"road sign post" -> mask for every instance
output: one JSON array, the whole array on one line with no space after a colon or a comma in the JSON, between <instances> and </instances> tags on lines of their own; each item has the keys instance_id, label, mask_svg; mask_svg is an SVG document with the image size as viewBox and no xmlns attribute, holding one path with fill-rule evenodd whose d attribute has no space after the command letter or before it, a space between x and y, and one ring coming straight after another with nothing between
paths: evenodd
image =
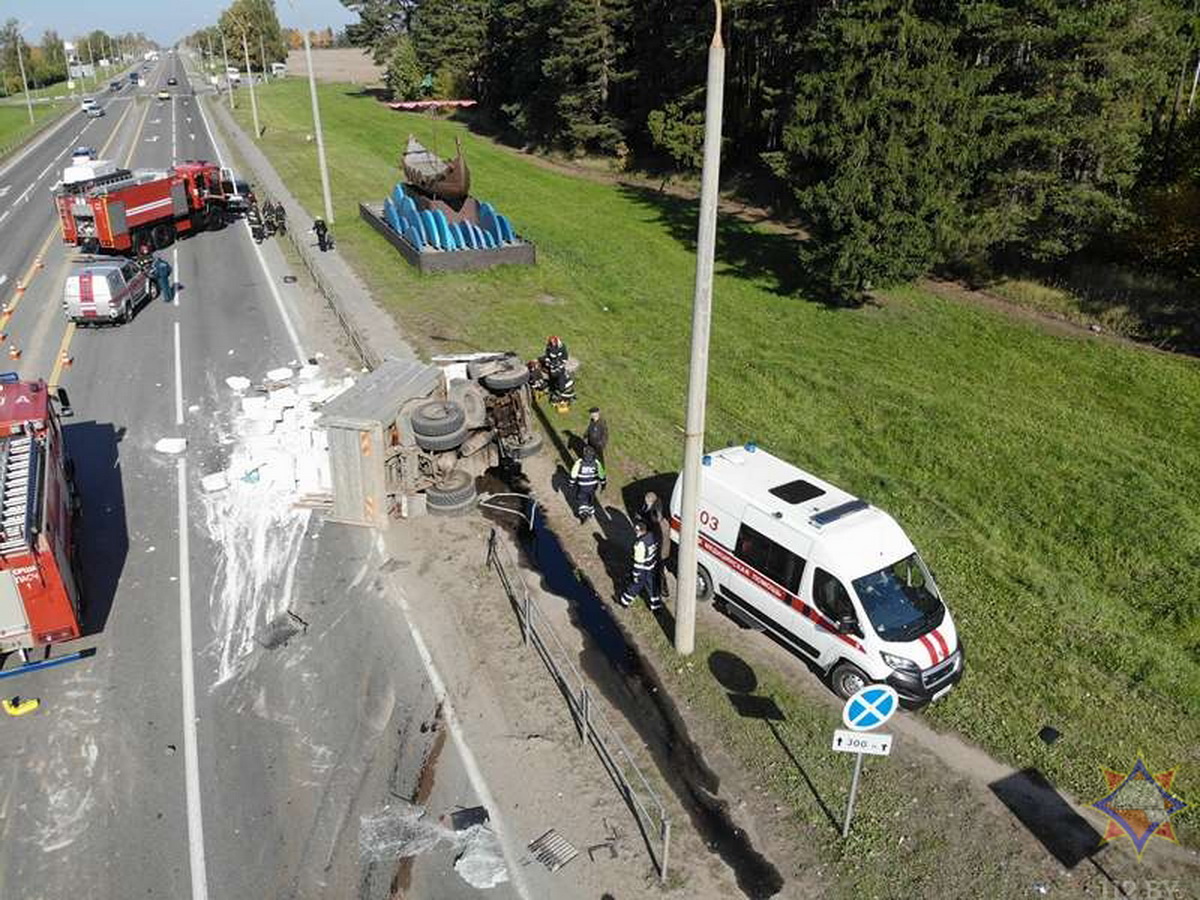
<instances>
[{"instance_id":1,"label":"road sign post","mask_svg":"<svg viewBox=\"0 0 1200 900\"><path fill-rule=\"evenodd\" d=\"M835 731L832 749L844 752L854 752L856 757L842 831L843 839L849 835L862 768L864 755L890 755L892 735L865 733L886 723L899 707L899 697L892 688L882 685L870 685L861 689L847 699L843 712L843 721L849 731L839 729Z\"/></svg>"}]
</instances>

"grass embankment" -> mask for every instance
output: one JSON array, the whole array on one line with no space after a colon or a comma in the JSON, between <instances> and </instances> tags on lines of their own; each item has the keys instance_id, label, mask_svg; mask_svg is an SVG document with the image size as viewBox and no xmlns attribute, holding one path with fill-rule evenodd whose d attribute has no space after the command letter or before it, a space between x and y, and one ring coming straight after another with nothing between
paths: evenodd
<instances>
[{"instance_id":1,"label":"grass embankment","mask_svg":"<svg viewBox=\"0 0 1200 900\"><path fill-rule=\"evenodd\" d=\"M33 104L34 124L30 124L26 105L0 105L0 157L13 149L42 127L46 120L62 111L67 101Z\"/></svg>"},{"instance_id":2,"label":"grass embankment","mask_svg":"<svg viewBox=\"0 0 1200 900\"><path fill-rule=\"evenodd\" d=\"M1183 766L1179 788L1186 793L1200 762L1200 373L1194 361L1093 341L1049 337L1034 326L912 289L892 290L881 307L836 310L805 299L792 241L725 218L721 224L715 292L707 445L716 447L751 439L890 510L933 565L967 647L969 671L961 686L927 715L1016 765L1038 767L1053 781L1087 800L1105 792L1098 766L1125 767L1142 751L1151 767ZM627 478L678 468L689 334L696 205L670 196L566 177L443 121L392 112L346 85L320 87L340 249L424 349L511 348L535 356L549 333L562 334L581 363L579 407L561 425L579 432L592 401L608 411L618 469ZM446 154L460 135L472 167L475 195L493 202L538 247L539 265L454 276L420 278L357 215L359 200L381 201L399 177L398 157L409 132ZM263 87L259 95L265 147L284 180L311 211L321 207L306 84L297 79ZM829 755L823 733L794 735L804 756ZM1064 735L1047 747L1035 735L1047 723ZM763 724L731 719L724 726L732 732ZM1194 803L1181 829L1200 821ZM249 104L239 102L238 119L248 122Z\"/></svg>"}]
</instances>

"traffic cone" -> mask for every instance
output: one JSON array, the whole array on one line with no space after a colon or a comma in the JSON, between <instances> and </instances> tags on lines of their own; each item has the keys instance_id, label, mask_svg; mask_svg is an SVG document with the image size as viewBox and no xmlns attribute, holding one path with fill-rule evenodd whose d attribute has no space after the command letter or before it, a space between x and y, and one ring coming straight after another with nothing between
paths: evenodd
<instances>
[{"instance_id":1,"label":"traffic cone","mask_svg":"<svg viewBox=\"0 0 1200 900\"><path fill-rule=\"evenodd\" d=\"M14 345L10 344L8 351L8 355L11 360L15 360L19 359L21 355L21 350Z\"/></svg>"},{"instance_id":2,"label":"traffic cone","mask_svg":"<svg viewBox=\"0 0 1200 900\"><path fill-rule=\"evenodd\" d=\"M35 268L39 269L44 268L44 263L43 258L40 256L35 259Z\"/></svg>"},{"instance_id":3,"label":"traffic cone","mask_svg":"<svg viewBox=\"0 0 1200 900\"><path fill-rule=\"evenodd\" d=\"M67 351L63 350L60 355L59 361L61 366L64 368L69 368L73 363L73 357L69 356Z\"/></svg>"},{"instance_id":4,"label":"traffic cone","mask_svg":"<svg viewBox=\"0 0 1200 900\"><path fill-rule=\"evenodd\" d=\"M16 294L23 294L26 289L25 282L17 282L15 289Z\"/></svg>"}]
</instances>

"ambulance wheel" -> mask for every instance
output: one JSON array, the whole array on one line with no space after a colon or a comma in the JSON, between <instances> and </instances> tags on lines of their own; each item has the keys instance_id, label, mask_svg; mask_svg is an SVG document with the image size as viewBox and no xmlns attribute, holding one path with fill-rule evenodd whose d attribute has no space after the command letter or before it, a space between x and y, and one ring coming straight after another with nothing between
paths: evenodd
<instances>
[{"instance_id":1,"label":"ambulance wheel","mask_svg":"<svg viewBox=\"0 0 1200 900\"><path fill-rule=\"evenodd\" d=\"M713 583L710 574L704 566L698 564L697 568L696 585L696 597L697 603L702 604L708 603L712 601L714 597L714 592Z\"/></svg>"},{"instance_id":2,"label":"ambulance wheel","mask_svg":"<svg viewBox=\"0 0 1200 900\"><path fill-rule=\"evenodd\" d=\"M467 472L455 469L450 472L442 485L429 488L425 492L427 508L431 515L451 515L465 511L473 506L477 496L474 478Z\"/></svg>"},{"instance_id":3,"label":"ambulance wheel","mask_svg":"<svg viewBox=\"0 0 1200 900\"><path fill-rule=\"evenodd\" d=\"M164 224L159 224L152 229L151 234L152 241L155 248L161 250L166 248L172 243L173 237L173 233L171 228Z\"/></svg>"},{"instance_id":4,"label":"ambulance wheel","mask_svg":"<svg viewBox=\"0 0 1200 900\"><path fill-rule=\"evenodd\" d=\"M847 699L857 692L871 683L870 679L851 663L842 662L835 667L830 677L831 686L837 695L843 699Z\"/></svg>"},{"instance_id":5,"label":"ambulance wheel","mask_svg":"<svg viewBox=\"0 0 1200 900\"><path fill-rule=\"evenodd\" d=\"M414 409L411 415L412 430L419 436L435 437L458 432L465 426L465 411L461 405L454 401L433 400L423 403Z\"/></svg>"}]
</instances>

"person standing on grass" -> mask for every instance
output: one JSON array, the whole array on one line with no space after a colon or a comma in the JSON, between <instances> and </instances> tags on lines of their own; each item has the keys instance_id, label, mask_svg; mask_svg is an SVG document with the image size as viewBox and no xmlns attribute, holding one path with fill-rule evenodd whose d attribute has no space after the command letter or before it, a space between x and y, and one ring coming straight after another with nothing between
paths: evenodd
<instances>
[{"instance_id":1,"label":"person standing on grass","mask_svg":"<svg viewBox=\"0 0 1200 900\"><path fill-rule=\"evenodd\" d=\"M606 485L606 475L603 464L597 457L594 448L585 446L582 457L576 460L571 471L571 480L574 487L576 514L582 524L594 514L594 503L597 490Z\"/></svg>"},{"instance_id":2,"label":"person standing on grass","mask_svg":"<svg viewBox=\"0 0 1200 900\"><path fill-rule=\"evenodd\" d=\"M648 530L644 522L639 519L634 523L636 538L633 545L633 569L629 585L617 601L627 609L644 591L648 597L650 610L654 612L662 608L663 604L658 591L657 578L657 571L659 544L656 536Z\"/></svg>"},{"instance_id":3,"label":"person standing on grass","mask_svg":"<svg viewBox=\"0 0 1200 900\"><path fill-rule=\"evenodd\" d=\"M608 426L601 414L600 408L594 406L589 411L589 422L584 437L585 444L594 450L599 460L603 463L605 458L605 450L608 440Z\"/></svg>"},{"instance_id":4,"label":"person standing on grass","mask_svg":"<svg viewBox=\"0 0 1200 900\"><path fill-rule=\"evenodd\" d=\"M669 596L666 576L666 564L670 554L669 532L666 518L656 493L647 491L637 516L639 520L645 523L647 530L655 536L658 542L659 550L656 571L657 584L663 597Z\"/></svg>"}]
</instances>

